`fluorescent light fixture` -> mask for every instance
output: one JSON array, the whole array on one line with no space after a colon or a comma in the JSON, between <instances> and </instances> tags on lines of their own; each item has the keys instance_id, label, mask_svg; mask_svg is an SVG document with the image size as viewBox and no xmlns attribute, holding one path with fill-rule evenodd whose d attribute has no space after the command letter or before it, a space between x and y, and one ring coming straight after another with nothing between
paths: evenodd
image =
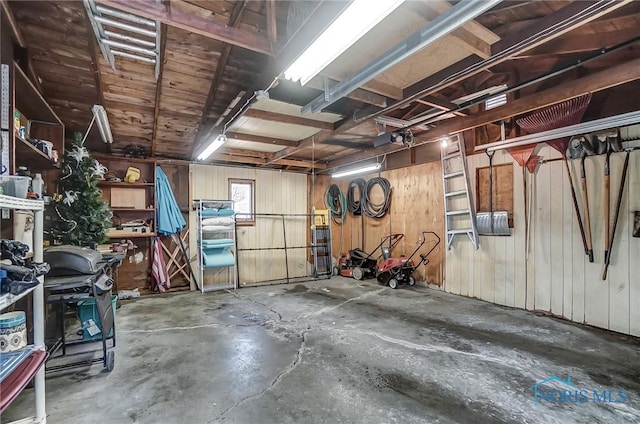
<instances>
[{"instance_id":1,"label":"fluorescent light fixture","mask_svg":"<svg viewBox=\"0 0 640 424\"><path fill-rule=\"evenodd\" d=\"M295 61L284 73L284 77L295 82L300 81L301 85L305 85L324 68L332 62L358 40L398 7L405 0L354 0Z\"/></svg>"},{"instance_id":2,"label":"fluorescent light fixture","mask_svg":"<svg viewBox=\"0 0 640 424\"><path fill-rule=\"evenodd\" d=\"M228 140L225 134L219 134L209 145L197 158L199 160L205 160L218 149Z\"/></svg>"},{"instance_id":3,"label":"fluorescent light fixture","mask_svg":"<svg viewBox=\"0 0 640 424\"><path fill-rule=\"evenodd\" d=\"M381 167L381 163L377 163L369 165L363 167L342 171L337 172L332 174L332 178L338 178L351 175L379 170Z\"/></svg>"},{"instance_id":4,"label":"fluorescent light fixture","mask_svg":"<svg viewBox=\"0 0 640 424\"><path fill-rule=\"evenodd\" d=\"M113 137L111 132L109 123L107 115L105 110L102 105L94 105L92 108L93 115L99 131L103 142L109 144L113 143Z\"/></svg>"}]
</instances>

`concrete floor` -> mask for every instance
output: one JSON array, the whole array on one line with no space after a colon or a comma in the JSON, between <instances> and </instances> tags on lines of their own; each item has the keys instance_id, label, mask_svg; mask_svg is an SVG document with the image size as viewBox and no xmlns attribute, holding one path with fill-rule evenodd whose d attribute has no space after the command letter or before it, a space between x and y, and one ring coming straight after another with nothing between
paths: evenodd
<instances>
[{"instance_id":1,"label":"concrete floor","mask_svg":"<svg viewBox=\"0 0 640 424\"><path fill-rule=\"evenodd\" d=\"M372 280L360 283L340 277L330 280L205 294L191 293L152 296L124 303L117 312L118 340L115 371L107 375L99 366L46 375L48 423L313 423L318 422L341 423L605 423L640 422L640 341L526 312L514 310L425 288L384 289ZM532 385L553 375L563 379L570 376L576 390L624 390L628 403L569 403L534 402ZM2 416L3 423L30 413L32 393L28 389Z\"/></svg>"}]
</instances>

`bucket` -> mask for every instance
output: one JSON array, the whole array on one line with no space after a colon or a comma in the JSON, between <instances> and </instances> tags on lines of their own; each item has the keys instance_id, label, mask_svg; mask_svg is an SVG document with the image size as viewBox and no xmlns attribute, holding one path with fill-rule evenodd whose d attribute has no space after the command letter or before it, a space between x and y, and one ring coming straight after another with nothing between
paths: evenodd
<instances>
[{"instance_id":1,"label":"bucket","mask_svg":"<svg viewBox=\"0 0 640 424\"><path fill-rule=\"evenodd\" d=\"M83 331L83 340L96 340L101 338L102 324L100 321L98 309L94 298L78 302L78 311L79 319L82 325ZM111 304L113 312L114 321L115 319L116 305L118 297L117 295L111 295ZM92 320L99 331L96 334L95 330L90 330ZM113 329L112 329L106 337L113 337Z\"/></svg>"},{"instance_id":2,"label":"bucket","mask_svg":"<svg viewBox=\"0 0 640 424\"><path fill-rule=\"evenodd\" d=\"M25 348L27 344L26 317L25 312L21 311L16 311L3 314L0 315L0 353L6 353L16 351Z\"/></svg>"}]
</instances>

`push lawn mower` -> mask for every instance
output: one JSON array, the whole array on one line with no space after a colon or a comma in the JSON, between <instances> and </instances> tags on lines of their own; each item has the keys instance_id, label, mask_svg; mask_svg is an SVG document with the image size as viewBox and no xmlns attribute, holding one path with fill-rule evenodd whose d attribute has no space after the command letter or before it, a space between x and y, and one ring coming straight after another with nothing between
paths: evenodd
<instances>
[{"instance_id":1,"label":"push lawn mower","mask_svg":"<svg viewBox=\"0 0 640 424\"><path fill-rule=\"evenodd\" d=\"M374 256L380 249L381 253L383 248L391 252L394 248L404 236L403 234L391 234L381 239L381 243L374 248L370 253L365 252L361 249L357 248L349 251L349 256L343 255L338 259L338 265L334 267L333 274L348 277L352 277L357 280L361 280L376 275L376 268L379 259L383 257L382 253L377 256Z\"/></svg>"},{"instance_id":2,"label":"push lawn mower","mask_svg":"<svg viewBox=\"0 0 640 424\"><path fill-rule=\"evenodd\" d=\"M397 288L399 284L408 284L412 286L415 284L414 271L422 264L426 264L429 262L428 257L438 245L441 242L439 236L432 231L422 232L422 238L416 248L409 257L402 256L397 258L391 258L391 251L383 247L382 250L384 259L377 268L376 277L379 283L386 285L393 289ZM427 253L420 253L420 261L414 263L412 259L416 254L426 243L434 243Z\"/></svg>"}]
</instances>

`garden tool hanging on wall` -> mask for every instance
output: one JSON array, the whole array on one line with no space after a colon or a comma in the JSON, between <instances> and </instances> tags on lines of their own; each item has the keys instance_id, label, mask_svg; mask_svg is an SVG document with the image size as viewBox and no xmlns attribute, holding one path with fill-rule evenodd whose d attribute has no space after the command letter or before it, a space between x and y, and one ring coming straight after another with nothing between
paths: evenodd
<instances>
[{"instance_id":1,"label":"garden tool hanging on wall","mask_svg":"<svg viewBox=\"0 0 640 424\"><path fill-rule=\"evenodd\" d=\"M622 146L618 138L616 129L608 132L594 134L593 139L593 143L596 147L596 154L605 154L604 179L604 193L603 197L604 209L604 227L605 231L604 238L604 258L605 264L608 260L610 239L610 223L611 219L610 212L610 157L612 152L618 152L622 151Z\"/></svg>"},{"instance_id":2,"label":"garden tool hanging on wall","mask_svg":"<svg viewBox=\"0 0 640 424\"><path fill-rule=\"evenodd\" d=\"M569 147L569 154L571 159L575 159L580 158L581 176L581 188L583 203L584 228L586 243L585 242L586 253L589 259L589 262L594 262L593 251L592 238L590 220L590 215L585 164L585 160L587 156L595 154L595 152L590 140L584 136L578 136L571 139Z\"/></svg>"},{"instance_id":3,"label":"garden tool hanging on wall","mask_svg":"<svg viewBox=\"0 0 640 424\"><path fill-rule=\"evenodd\" d=\"M581 96L570 99L546 108L519 119L516 121L519 126L528 133L534 133L547 131L576 124L581 121L592 97L590 92ZM591 249L587 247L587 240L570 169L567 158L568 152L572 158L576 158L581 156L581 151L574 156L570 154L571 145L571 141L569 137L560 138L546 141L546 143L561 153L565 168L569 181L573 203L584 247L586 254Z\"/></svg>"},{"instance_id":4,"label":"garden tool hanging on wall","mask_svg":"<svg viewBox=\"0 0 640 424\"><path fill-rule=\"evenodd\" d=\"M617 202L614 222L610 238L606 240L607 244L607 254L605 258L602 276L601 277L603 281L607 279L608 268L610 264L610 260L614 243L614 240L621 208L623 195L627 177L630 153L634 149L630 148L626 150L626 155L623 167ZM614 148L621 147L621 144L617 144ZM606 198L605 202L609 200Z\"/></svg>"},{"instance_id":5,"label":"garden tool hanging on wall","mask_svg":"<svg viewBox=\"0 0 640 424\"><path fill-rule=\"evenodd\" d=\"M538 144L532 144L506 149L513 158L522 168L524 207L525 229L525 258L528 260L530 231L530 218L531 214L530 207L532 203L528 197L529 195L529 190L527 190L527 170L534 175L535 169L541 158L541 157L533 154Z\"/></svg>"},{"instance_id":6,"label":"garden tool hanging on wall","mask_svg":"<svg viewBox=\"0 0 640 424\"><path fill-rule=\"evenodd\" d=\"M493 158L495 151L490 152L486 150L486 153L489 158L489 176L488 187L489 212L478 212L476 215L476 220L478 232L481 235L492 235L507 236L511 235L508 220L508 211L493 211Z\"/></svg>"}]
</instances>

